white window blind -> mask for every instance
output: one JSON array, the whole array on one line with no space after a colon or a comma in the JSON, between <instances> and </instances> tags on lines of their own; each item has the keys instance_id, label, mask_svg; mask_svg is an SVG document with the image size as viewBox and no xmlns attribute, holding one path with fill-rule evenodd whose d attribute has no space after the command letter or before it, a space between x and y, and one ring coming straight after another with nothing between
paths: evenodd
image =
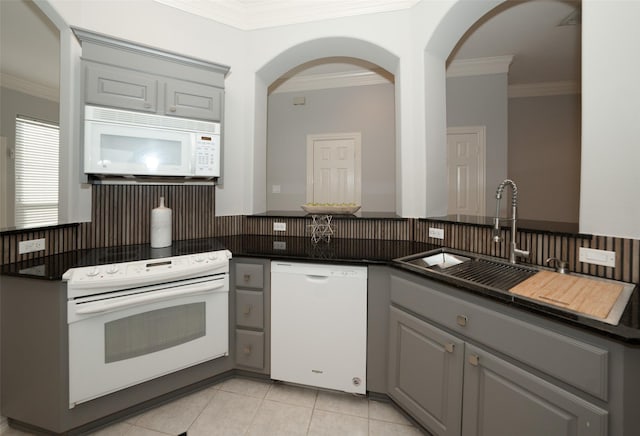
<instances>
[{"instance_id":1,"label":"white window blind","mask_svg":"<svg viewBox=\"0 0 640 436\"><path fill-rule=\"evenodd\" d=\"M58 179L59 157L59 127L54 124L18 116L16 121L15 178L15 226L24 226L58 224L58 191L59 183Z\"/></svg>"}]
</instances>

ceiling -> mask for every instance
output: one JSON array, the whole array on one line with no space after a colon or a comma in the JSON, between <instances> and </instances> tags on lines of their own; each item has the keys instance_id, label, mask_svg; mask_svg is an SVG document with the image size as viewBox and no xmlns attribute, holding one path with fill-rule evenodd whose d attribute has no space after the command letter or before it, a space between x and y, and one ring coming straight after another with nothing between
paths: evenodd
<instances>
[{"instance_id":1,"label":"ceiling","mask_svg":"<svg viewBox=\"0 0 640 436\"><path fill-rule=\"evenodd\" d=\"M562 21L580 8L580 0L534 0L524 1L510 0L492 11L472 28L453 51L448 63L464 60L512 55L513 59L509 71L509 85L535 83L580 82L581 25L559 26ZM410 8L419 0L243 0L153 0L159 3L216 20L225 24L247 30ZM45 86L58 88L59 76L58 67L59 38L57 30L31 1L12 1L0 0L1 36L1 72L6 83L6 74L20 77ZM328 77L337 72L344 78L346 72L356 76L363 72L381 73L375 67L361 61L341 59L317 62L291 70L287 77L318 76ZM382 73L384 80L394 79ZM34 56L25 56L27 52Z\"/></svg>"},{"instance_id":2,"label":"ceiling","mask_svg":"<svg viewBox=\"0 0 640 436\"><path fill-rule=\"evenodd\" d=\"M301 23L336 18L406 9L416 4L420 0L274 0L153 0L155 1L194 14L199 15L244 30L252 30L262 28Z\"/></svg>"}]
</instances>

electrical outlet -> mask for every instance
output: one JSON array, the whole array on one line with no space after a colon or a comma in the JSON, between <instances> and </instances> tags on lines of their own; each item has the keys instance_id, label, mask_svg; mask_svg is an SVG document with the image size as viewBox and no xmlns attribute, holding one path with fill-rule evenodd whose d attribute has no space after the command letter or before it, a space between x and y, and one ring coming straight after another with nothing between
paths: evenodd
<instances>
[{"instance_id":1,"label":"electrical outlet","mask_svg":"<svg viewBox=\"0 0 640 436\"><path fill-rule=\"evenodd\" d=\"M46 241L45 237L40 239L31 240L25 241L20 241L18 245L18 250L19 254L24 254L39 251L45 250Z\"/></svg>"},{"instance_id":2,"label":"electrical outlet","mask_svg":"<svg viewBox=\"0 0 640 436\"><path fill-rule=\"evenodd\" d=\"M273 230L276 231L286 231L286 223L276 222L274 222L273 225Z\"/></svg>"},{"instance_id":3,"label":"electrical outlet","mask_svg":"<svg viewBox=\"0 0 640 436\"><path fill-rule=\"evenodd\" d=\"M274 241L273 244L273 249L276 250L286 250L286 242L284 241Z\"/></svg>"},{"instance_id":4,"label":"electrical outlet","mask_svg":"<svg viewBox=\"0 0 640 436\"><path fill-rule=\"evenodd\" d=\"M579 247L579 261L581 262L605 266L611 267L615 267L615 251L610 251Z\"/></svg>"},{"instance_id":5,"label":"electrical outlet","mask_svg":"<svg viewBox=\"0 0 640 436\"><path fill-rule=\"evenodd\" d=\"M443 240L444 238L444 229L433 228L429 227L428 234L430 238L440 239Z\"/></svg>"}]
</instances>

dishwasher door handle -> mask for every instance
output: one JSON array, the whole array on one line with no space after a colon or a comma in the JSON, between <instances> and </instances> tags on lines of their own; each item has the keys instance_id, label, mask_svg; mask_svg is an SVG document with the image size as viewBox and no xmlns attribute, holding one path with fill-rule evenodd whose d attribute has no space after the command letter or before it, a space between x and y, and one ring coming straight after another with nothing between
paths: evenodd
<instances>
[{"instance_id":1,"label":"dishwasher door handle","mask_svg":"<svg viewBox=\"0 0 640 436\"><path fill-rule=\"evenodd\" d=\"M318 282L323 282L328 280L329 278L329 276L323 275L309 274L305 274L305 276L308 280Z\"/></svg>"}]
</instances>

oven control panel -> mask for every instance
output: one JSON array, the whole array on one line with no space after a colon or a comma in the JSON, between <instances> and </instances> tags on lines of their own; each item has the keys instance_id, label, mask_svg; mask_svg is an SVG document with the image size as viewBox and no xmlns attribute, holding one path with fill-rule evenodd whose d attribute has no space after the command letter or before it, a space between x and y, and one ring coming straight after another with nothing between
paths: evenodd
<instances>
[{"instance_id":1,"label":"oven control panel","mask_svg":"<svg viewBox=\"0 0 640 436\"><path fill-rule=\"evenodd\" d=\"M75 268L69 269L63 276L63 280L67 282L67 287L70 298L91 293L102 288L110 290L131 288L141 286L216 274L227 274L229 270L229 260L232 254L227 250L216 251L156 259Z\"/></svg>"}]
</instances>

